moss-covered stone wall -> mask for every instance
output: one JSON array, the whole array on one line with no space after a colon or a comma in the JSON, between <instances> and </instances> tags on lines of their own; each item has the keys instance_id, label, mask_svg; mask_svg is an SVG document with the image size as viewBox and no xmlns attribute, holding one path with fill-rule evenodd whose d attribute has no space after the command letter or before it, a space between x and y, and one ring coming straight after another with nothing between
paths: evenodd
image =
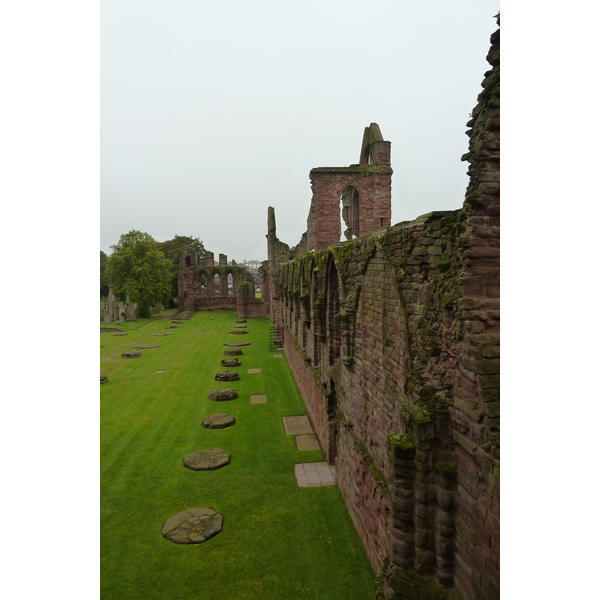
<instances>
[{"instance_id":1,"label":"moss-covered stone wall","mask_svg":"<svg viewBox=\"0 0 600 600\"><path fill-rule=\"evenodd\" d=\"M491 64L469 126L470 150L462 159L469 162L470 181L462 209L433 213L341 243L298 255L275 237L274 211L269 213L269 271L272 319L286 327L285 353L328 461L336 465L337 482L367 554L380 581L384 598L499 598L499 152L499 29L492 37L488 60Z\"/></svg>"}]
</instances>

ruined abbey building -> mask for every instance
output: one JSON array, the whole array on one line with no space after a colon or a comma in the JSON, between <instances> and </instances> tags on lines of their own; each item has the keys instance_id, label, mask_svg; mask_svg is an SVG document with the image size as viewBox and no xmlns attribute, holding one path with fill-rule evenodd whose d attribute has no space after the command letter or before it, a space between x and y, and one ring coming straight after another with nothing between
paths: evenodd
<instances>
[{"instance_id":1,"label":"ruined abbey building","mask_svg":"<svg viewBox=\"0 0 600 600\"><path fill-rule=\"evenodd\" d=\"M253 275L245 268L233 262L229 266L226 254L220 254L218 264L214 260L214 253L207 251L205 257L190 248L181 253L178 280L179 295L178 300L178 312L202 310L236 309L238 317L253 317L266 316L265 305L261 300L255 298L255 288Z\"/></svg>"},{"instance_id":2,"label":"ruined abbey building","mask_svg":"<svg viewBox=\"0 0 600 600\"><path fill-rule=\"evenodd\" d=\"M469 183L461 210L431 213L391 226L391 191L390 142L384 141L376 123L365 129L359 164L344 168L315 168L310 173L313 196L305 233L295 249L277 239L274 208L268 211L268 267L262 287L266 308L274 324L284 327L285 353L327 461L336 466L337 483L386 599L499 599L499 480L500 458L499 330L500 142L500 30L493 34L487 59L490 65L468 127L469 151L462 159L469 163Z\"/></svg>"}]
</instances>

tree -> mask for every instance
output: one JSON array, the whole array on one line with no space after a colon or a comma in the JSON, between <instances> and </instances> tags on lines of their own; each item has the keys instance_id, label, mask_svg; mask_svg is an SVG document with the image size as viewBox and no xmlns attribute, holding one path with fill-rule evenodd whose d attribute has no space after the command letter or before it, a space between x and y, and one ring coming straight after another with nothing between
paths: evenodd
<instances>
[{"instance_id":1,"label":"tree","mask_svg":"<svg viewBox=\"0 0 600 600\"><path fill-rule=\"evenodd\" d=\"M126 234L122 234L118 243L112 246L113 253L108 257L105 273L106 279L113 288L113 292L119 300L124 301L129 294L130 302L137 303L137 314L142 317L147 317L151 315L150 307L158 303L167 304L170 299L170 264L157 243L148 233L133 230Z\"/></svg>"},{"instance_id":2,"label":"tree","mask_svg":"<svg viewBox=\"0 0 600 600\"><path fill-rule=\"evenodd\" d=\"M202 241L197 238L186 236L175 235L173 239L163 242L159 242L159 246L162 250L166 258L170 260L171 264L170 268L171 284L171 298L178 298L178 293L179 260L183 250L188 249L193 250L200 254L202 260L205 256L206 252Z\"/></svg>"},{"instance_id":3,"label":"tree","mask_svg":"<svg viewBox=\"0 0 600 600\"><path fill-rule=\"evenodd\" d=\"M108 295L109 291L109 286L105 274L106 264L109 257L100 249L100 296L103 297Z\"/></svg>"}]
</instances>

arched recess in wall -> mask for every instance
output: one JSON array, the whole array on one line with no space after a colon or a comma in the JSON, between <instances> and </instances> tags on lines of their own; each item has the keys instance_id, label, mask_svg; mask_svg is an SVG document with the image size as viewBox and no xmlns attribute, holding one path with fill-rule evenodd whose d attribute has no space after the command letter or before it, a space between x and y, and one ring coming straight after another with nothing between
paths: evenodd
<instances>
[{"instance_id":1,"label":"arched recess in wall","mask_svg":"<svg viewBox=\"0 0 600 600\"><path fill-rule=\"evenodd\" d=\"M191 265L191 258L189 254L185 257L185 263L186 267L190 267Z\"/></svg>"},{"instance_id":2,"label":"arched recess in wall","mask_svg":"<svg viewBox=\"0 0 600 600\"><path fill-rule=\"evenodd\" d=\"M307 328L310 324L310 317L307 313L306 294L306 288L305 273L303 269L300 275L300 285L299 290L300 306L301 332L301 344L303 349L305 349L307 345Z\"/></svg>"},{"instance_id":3,"label":"arched recess in wall","mask_svg":"<svg viewBox=\"0 0 600 600\"><path fill-rule=\"evenodd\" d=\"M386 407L382 414L382 421L387 425L378 432L374 432L370 442L377 449L376 454L382 457L386 456L387 435L393 431L406 430L400 415L398 399L404 399L404 391L410 367L408 340L402 299L399 295L394 273L387 264L385 258L380 251L366 261L357 300L356 327L356 361L371 366L361 381L362 388L360 392L367 415ZM385 464L377 464L377 468L384 469Z\"/></svg>"},{"instance_id":4,"label":"arched recess in wall","mask_svg":"<svg viewBox=\"0 0 600 600\"><path fill-rule=\"evenodd\" d=\"M345 241L360 236L360 208L359 193L354 187L349 185L342 192L340 198L340 218L341 232L340 241Z\"/></svg>"},{"instance_id":5,"label":"arched recess in wall","mask_svg":"<svg viewBox=\"0 0 600 600\"><path fill-rule=\"evenodd\" d=\"M233 296L234 292L234 277L232 273L230 271L227 276L227 282L228 296Z\"/></svg>"},{"instance_id":6,"label":"arched recess in wall","mask_svg":"<svg viewBox=\"0 0 600 600\"><path fill-rule=\"evenodd\" d=\"M201 295L203 297L207 296L207 275L206 271L203 270L199 272L199 279L200 283Z\"/></svg>"},{"instance_id":7,"label":"arched recess in wall","mask_svg":"<svg viewBox=\"0 0 600 600\"><path fill-rule=\"evenodd\" d=\"M213 276L213 281L214 293L215 295L219 295L221 294L220 285L221 285L220 276L218 272L215 272Z\"/></svg>"},{"instance_id":8,"label":"arched recess in wall","mask_svg":"<svg viewBox=\"0 0 600 600\"><path fill-rule=\"evenodd\" d=\"M338 270L331 254L328 261L327 280L327 309L326 313L327 323L328 354L329 360L329 364L331 367L340 356L341 338L339 321L334 317L340 313L339 283Z\"/></svg>"},{"instance_id":9,"label":"arched recess in wall","mask_svg":"<svg viewBox=\"0 0 600 600\"><path fill-rule=\"evenodd\" d=\"M313 263L310 301L311 323L313 347L313 354L312 358L314 368L319 365L320 356L319 352L320 342L320 335L322 332L322 325L318 305L319 291L318 276Z\"/></svg>"}]
</instances>

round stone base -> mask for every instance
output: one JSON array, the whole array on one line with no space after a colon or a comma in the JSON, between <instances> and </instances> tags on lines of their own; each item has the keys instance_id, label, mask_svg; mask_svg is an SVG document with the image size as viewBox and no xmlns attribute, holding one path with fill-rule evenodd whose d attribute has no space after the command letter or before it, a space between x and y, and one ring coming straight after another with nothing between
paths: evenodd
<instances>
[{"instance_id":1,"label":"round stone base","mask_svg":"<svg viewBox=\"0 0 600 600\"><path fill-rule=\"evenodd\" d=\"M207 416L202 423L203 427L213 429L227 428L235 423L235 418L231 415L224 413L216 413Z\"/></svg>"},{"instance_id":2,"label":"round stone base","mask_svg":"<svg viewBox=\"0 0 600 600\"><path fill-rule=\"evenodd\" d=\"M202 450L189 454L184 457L183 464L186 468L196 471L206 471L215 470L227 465L230 461L230 454L218 448Z\"/></svg>"},{"instance_id":3,"label":"round stone base","mask_svg":"<svg viewBox=\"0 0 600 600\"><path fill-rule=\"evenodd\" d=\"M181 544L194 544L201 543L221 532L223 525L223 516L210 508L205 507L203 508L189 508L169 518L164 524L162 530L162 536L174 543Z\"/></svg>"}]
</instances>

